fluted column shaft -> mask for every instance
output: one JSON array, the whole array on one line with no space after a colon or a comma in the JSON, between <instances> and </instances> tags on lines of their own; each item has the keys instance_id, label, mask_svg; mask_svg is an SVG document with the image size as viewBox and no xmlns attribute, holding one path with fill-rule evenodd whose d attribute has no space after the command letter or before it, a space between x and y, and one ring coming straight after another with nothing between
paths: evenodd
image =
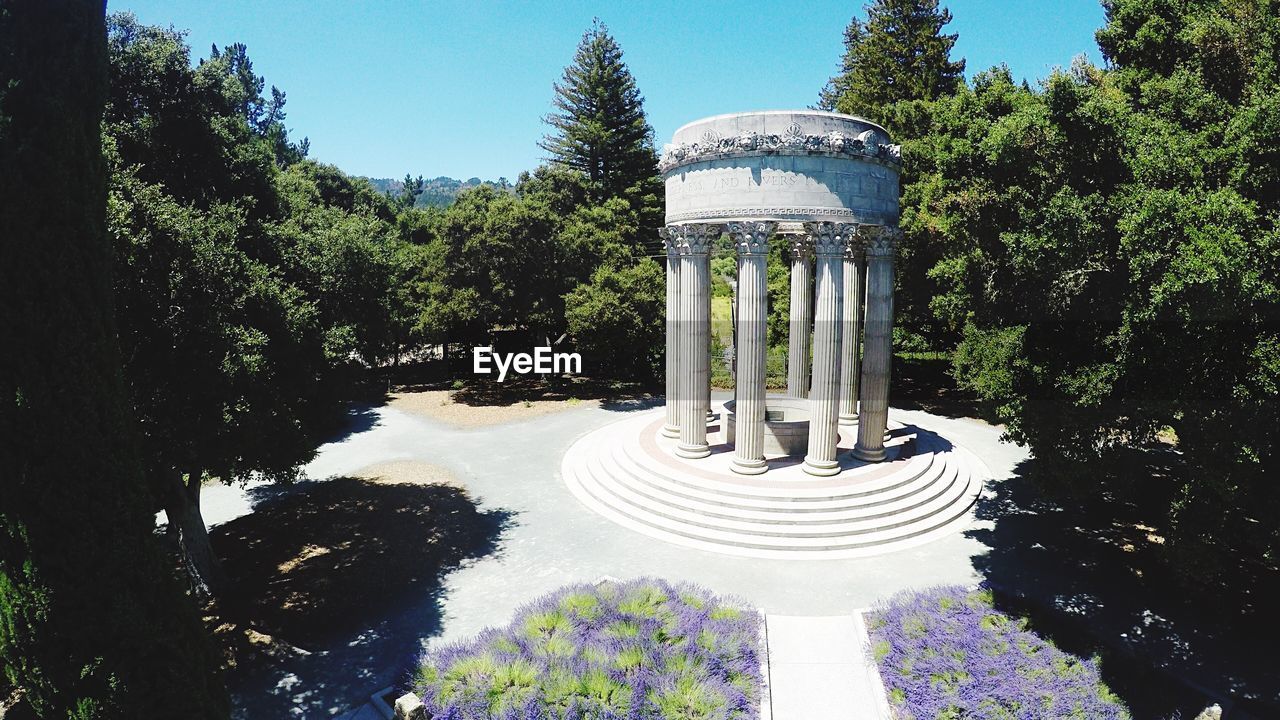
<instances>
[{"instance_id":1,"label":"fluted column shaft","mask_svg":"<svg viewBox=\"0 0 1280 720\"><path fill-rule=\"evenodd\" d=\"M823 222L806 224L806 229L814 240L816 255L813 358L813 374L811 391L809 396L810 418L808 449L803 468L806 473L820 476L833 475L839 472L837 453L843 295L843 257L848 235L855 226Z\"/></svg>"},{"instance_id":2,"label":"fluted column shaft","mask_svg":"<svg viewBox=\"0 0 1280 720\"><path fill-rule=\"evenodd\" d=\"M707 379L703 388L704 402L704 406L709 420L713 415L711 408L711 347L712 335L710 322L712 305L712 300L710 288L710 277L709 260L710 248L708 248L707 271L707 290L705 294L706 314L708 321L706 340L706 351L708 359L708 370Z\"/></svg>"},{"instance_id":3,"label":"fluted column shaft","mask_svg":"<svg viewBox=\"0 0 1280 720\"><path fill-rule=\"evenodd\" d=\"M849 243L845 252L843 270L844 301L841 352L840 406L839 421L841 425L851 426L857 423L861 349L861 340L863 320L863 300L865 292L865 256L861 241L855 237Z\"/></svg>"},{"instance_id":4,"label":"fluted column shaft","mask_svg":"<svg viewBox=\"0 0 1280 720\"><path fill-rule=\"evenodd\" d=\"M706 429L706 416L709 409L707 390L710 374L709 338L710 328L710 305L707 298L710 292L709 259L708 253L710 242L720 234L721 228L715 225L677 225L682 236L682 260L680 274L682 316L685 324L681 337L682 354L686 363L680 390L679 444L676 451L678 455L688 458L700 458L710 454Z\"/></svg>"},{"instance_id":5,"label":"fluted column shaft","mask_svg":"<svg viewBox=\"0 0 1280 720\"><path fill-rule=\"evenodd\" d=\"M791 254L790 295L788 338L789 342L788 358L787 394L793 397L808 398L810 386L810 331L813 319L811 303L813 296L811 292L813 248L811 239L806 235L792 235L790 248Z\"/></svg>"},{"instance_id":6,"label":"fluted column shaft","mask_svg":"<svg viewBox=\"0 0 1280 720\"><path fill-rule=\"evenodd\" d=\"M867 305L858 438L854 456L866 461L879 461L885 458L884 437L887 426L890 375L892 352L893 285L893 258L896 241L900 233L896 228L869 228L866 234L867 282L868 286Z\"/></svg>"},{"instance_id":7,"label":"fluted column shaft","mask_svg":"<svg viewBox=\"0 0 1280 720\"><path fill-rule=\"evenodd\" d=\"M774 227L773 222L731 223L729 229L738 251L738 299L737 312L738 344L736 356L736 427L734 453L731 469L742 474L759 474L767 470L763 449L764 441L766 398L767 261L768 238Z\"/></svg>"},{"instance_id":8,"label":"fluted column shaft","mask_svg":"<svg viewBox=\"0 0 1280 720\"><path fill-rule=\"evenodd\" d=\"M673 438L679 436L678 388L681 369L679 340L681 329L680 317L681 307L680 267L681 263L677 237L664 228L661 232L666 253L666 337L665 416L663 434Z\"/></svg>"}]
</instances>

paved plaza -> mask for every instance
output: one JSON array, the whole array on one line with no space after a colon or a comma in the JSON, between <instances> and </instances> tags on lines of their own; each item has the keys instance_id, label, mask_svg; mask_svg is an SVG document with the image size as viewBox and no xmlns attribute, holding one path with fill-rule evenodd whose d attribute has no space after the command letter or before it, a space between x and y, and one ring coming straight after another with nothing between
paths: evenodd
<instances>
[{"instance_id":1,"label":"paved plaza","mask_svg":"<svg viewBox=\"0 0 1280 720\"><path fill-rule=\"evenodd\" d=\"M358 636L324 650L263 659L259 665L237 671L231 679L239 718L324 717L354 709L375 690L404 681L422 646L469 637L484 627L505 624L520 605L564 585L609 576L624 579L647 575L697 583L718 593L738 596L769 614L783 616L841 616L868 607L902 589L979 581L970 559L987 551L984 545L960 531L922 546L879 556L844 560L774 560L728 556L664 543L621 526L580 505L559 475L563 455L577 438L635 413L651 411L646 407L578 408L517 423L484 428L461 429L384 406L355 413L356 431L323 447L305 472L314 479L351 475L373 464L421 459L449 471L482 508L510 514L493 552L447 574L441 583ZM999 441L999 429L975 421L893 410L890 421L929 428L984 459L994 483L1007 476L1026 455L1022 449ZM255 495L277 491L261 487L242 491L231 489L206 494L206 519L213 525L250 510Z\"/></svg>"}]
</instances>

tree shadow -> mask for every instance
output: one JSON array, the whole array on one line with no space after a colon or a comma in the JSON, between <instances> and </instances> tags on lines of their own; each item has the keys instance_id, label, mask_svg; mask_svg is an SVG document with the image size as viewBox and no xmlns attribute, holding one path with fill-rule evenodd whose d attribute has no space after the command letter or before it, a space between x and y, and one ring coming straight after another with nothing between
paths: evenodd
<instances>
[{"instance_id":1,"label":"tree shadow","mask_svg":"<svg viewBox=\"0 0 1280 720\"><path fill-rule=\"evenodd\" d=\"M403 679L413 668L425 640L441 632L442 576L463 563L499 553L499 539L513 517L506 511L482 510L460 489L444 485L393 484L353 478L298 483L283 491L267 488L252 513L214 528L211 538L233 588L216 611L222 624L234 629L228 634L234 666L229 679L240 717L323 716L346 708L375 690Z\"/></svg>"},{"instance_id":2,"label":"tree shadow","mask_svg":"<svg viewBox=\"0 0 1280 720\"><path fill-rule=\"evenodd\" d=\"M994 424L999 420L973 393L959 388L950 373L951 365L948 359L911 359L895 356L893 362L890 403L891 407L909 410L918 410L951 418L967 417L980 419Z\"/></svg>"},{"instance_id":3,"label":"tree shadow","mask_svg":"<svg viewBox=\"0 0 1280 720\"><path fill-rule=\"evenodd\" d=\"M618 396L607 398L601 398L600 407L605 410L613 412L630 412L650 409L664 405L665 401L663 397L646 394L633 396Z\"/></svg>"},{"instance_id":4,"label":"tree shadow","mask_svg":"<svg viewBox=\"0 0 1280 720\"><path fill-rule=\"evenodd\" d=\"M332 430L322 441L326 443L340 442L350 437L376 428L380 423L380 416L376 409L387 401L385 395L380 401L351 403Z\"/></svg>"},{"instance_id":5,"label":"tree shadow","mask_svg":"<svg viewBox=\"0 0 1280 720\"><path fill-rule=\"evenodd\" d=\"M1034 459L1019 464L1014 476L995 485L976 504L976 517L995 523L993 529L971 529L965 534L982 542L990 550L973 558L974 567L987 578L1002 609L1031 618L1032 628L1074 655L1100 655L1104 679L1130 706L1136 718L1193 717L1212 701L1224 702L1229 718L1280 717L1280 662L1275 661L1275 649L1280 643L1280 626L1274 620L1274 609L1280 606L1280 579L1274 569L1235 567L1220 585L1191 584L1170 561L1165 518L1173 485L1156 452L1121 480L1099 478L1091 493L1068 497L1053 494L1053 469Z\"/></svg>"},{"instance_id":6,"label":"tree shadow","mask_svg":"<svg viewBox=\"0 0 1280 720\"><path fill-rule=\"evenodd\" d=\"M398 605L401 599L437 581L440 574L467 559L493 554L510 514L500 511L480 511L461 489L444 485L390 484L355 478L300 482L285 493L256 504L253 512L217 527L210 537L235 591L230 598L253 626L304 649L323 647L333 640L359 631Z\"/></svg>"}]
</instances>

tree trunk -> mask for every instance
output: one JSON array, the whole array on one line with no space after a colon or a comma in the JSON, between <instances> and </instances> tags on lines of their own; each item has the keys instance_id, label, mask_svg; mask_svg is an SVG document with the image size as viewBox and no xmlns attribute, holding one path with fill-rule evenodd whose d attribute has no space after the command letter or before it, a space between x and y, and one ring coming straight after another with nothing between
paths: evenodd
<instances>
[{"instance_id":1,"label":"tree trunk","mask_svg":"<svg viewBox=\"0 0 1280 720\"><path fill-rule=\"evenodd\" d=\"M226 584L220 563L212 548L209 536L200 509L199 497L203 471L188 471L185 480L181 473L173 473L169 499L166 505L166 515L172 532L176 529L178 546L184 566L197 593L203 595L221 595Z\"/></svg>"}]
</instances>

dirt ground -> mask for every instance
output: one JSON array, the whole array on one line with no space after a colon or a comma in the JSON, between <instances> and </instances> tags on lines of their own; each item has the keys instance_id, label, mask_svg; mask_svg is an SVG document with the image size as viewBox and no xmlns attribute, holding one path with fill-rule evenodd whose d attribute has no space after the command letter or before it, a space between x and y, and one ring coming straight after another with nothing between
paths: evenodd
<instances>
[{"instance_id":1,"label":"dirt ground","mask_svg":"<svg viewBox=\"0 0 1280 720\"><path fill-rule=\"evenodd\" d=\"M390 407L462 428L482 428L534 418L573 409L593 407L619 408L654 401L654 396L638 385L571 377L545 379L528 377L502 382L474 380L400 386L387 395Z\"/></svg>"},{"instance_id":2,"label":"dirt ground","mask_svg":"<svg viewBox=\"0 0 1280 720\"><path fill-rule=\"evenodd\" d=\"M426 462L410 460L400 460L377 463L352 474L356 477L384 484L407 484L430 485L436 484L458 486L456 480L448 471Z\"/></svg>"},{"instance_id":3,"label":"dirt ground","mask_svg":"<svg viewBox=\"0 0 1280 720\"><path fill-rule=\"evenodd\" d=\"M391 394L390 405L394 408L460 427L486 427L545 415L579 407L597 407L600 400L591 399L563 398L516 400L506 404L471 404L459 401L454 390L424 390Z\"/></svg>"}]
</instances>

